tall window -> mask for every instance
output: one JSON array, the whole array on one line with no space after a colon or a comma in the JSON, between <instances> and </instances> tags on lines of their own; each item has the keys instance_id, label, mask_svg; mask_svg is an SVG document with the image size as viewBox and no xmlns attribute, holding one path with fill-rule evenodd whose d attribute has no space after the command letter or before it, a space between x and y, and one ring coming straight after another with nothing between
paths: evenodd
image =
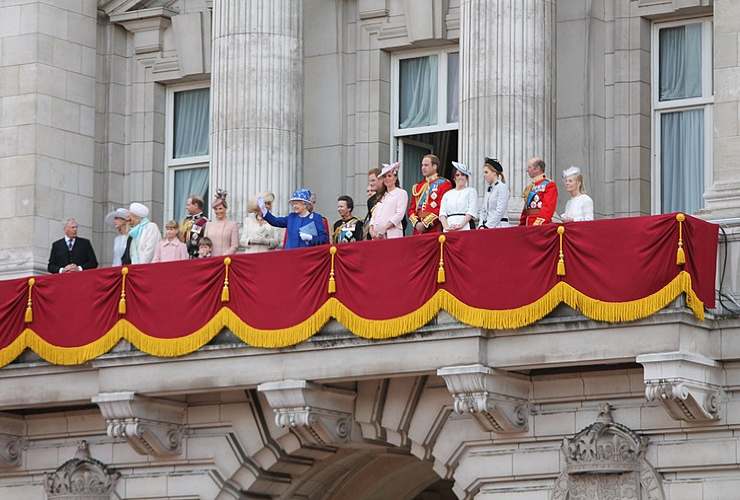
<instances>
[{"instance_id":1,"label":"tall window","mask_svg":"<svg viewBox=\"0 0 740 500\"><path fill-rule=\"evenodd\" d=\"M203 84L192 84L185 86L178 86L168 89L167 100L167 127L166 150L167 161L166 184L166 213L168 218L181 219L184 215L184 208L187 197L192 194L201 196L207 203L209 191L209 102L210 94L208 86Z\"/></svg>"},{"instance_id":2,"label":"tall window","mask_svg":"<svg viewBox=\"0 0 740 500\"><path fill-rule=\"evenodd\" d=\"M703 194L710 181L712 154L712 114L713 94L712 71L712 20L703 18L675 22L656 24L653 31L653 119L654 138L653 191L653 211L664 213L678 211L694 213L704 207Z\"/></svg>"},{"instance_id":3,"label":"tall window","mask_svg":"<svg viewBox=\"0 0 740 500\"><path fill-rule=\"evenodd\" d=\"M442 49L418 51L394 55L392 61L392 95L391 126L393 158L401 162L402 166L400 173L402 185L407 190L421 179L420 168L421 159L425 154L432 153L440 157L443 165L441 176L445 174L451 160L457 160L457 135L459 116L459 50L456 46Z\"/></svg>"}]
</instances>

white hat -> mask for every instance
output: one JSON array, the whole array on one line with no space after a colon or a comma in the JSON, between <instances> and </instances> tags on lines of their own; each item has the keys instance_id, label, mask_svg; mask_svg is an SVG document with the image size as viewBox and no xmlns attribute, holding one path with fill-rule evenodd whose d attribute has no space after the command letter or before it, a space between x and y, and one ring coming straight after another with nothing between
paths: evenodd
<instances>
[{"instance_id":1,"label":"white hat","mask_svg":"<svg viewBox=\"0 0 740 500\"><path fill-rule=\"evenodd\" d=\"M134 202L130 204L129 209L130 214L142 218L149 216L149 210L146 206L138 202Z\"/></svg>"},{"instance_id":2,"label":"white hat","mask_svg":"<svg viewBox=\"0 0 740 500\"><path fill-rule=\"evenodd\" d=\"M564 170L562 174L563 178L565 178L581 174L581 170L579 167L573 166L569 166L571 167L565 170Z\"/></svg>"},{"instance_id":3,"label":"white hat","mask_svg":"<svg viewBox=\"0 0 740 500\"><path fill-rule=\"evenodd\" d=\"M112 224L114 219L120 219L127 220L129 216L129 211L125 208L118 208L113 211L108 213L105 217L105 223L108 225Z\"/></svg>"},{"instance_id":4,"label":"white hat","mask_svg":"<svg viewBox=\"0 0 740 500\"><path fill-rule=\"evenodd\" d=\"M455 169L457 170L469 178L471 176L471 172L465 164L453 161L451 162Z\"/></svg>"},{"instance_id":5,"label":"white hat","mask_svg":"<svg viewBox=\"0 0 740 500\"><path fill-rule=\"evenodd\" d=\"M383 177L388 173L393 170L398 170L400 166L400 162L395 162L391 164L382 164L382 169L379 175L379 177Z\"/></svg>"}]
</instances>

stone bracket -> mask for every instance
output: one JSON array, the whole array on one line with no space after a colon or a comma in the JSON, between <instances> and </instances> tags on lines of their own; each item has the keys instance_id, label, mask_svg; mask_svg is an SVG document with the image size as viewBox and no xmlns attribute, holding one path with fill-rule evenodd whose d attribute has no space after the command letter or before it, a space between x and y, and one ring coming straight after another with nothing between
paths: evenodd
<instances>
[{"instance_id":1,"label":"stone bracket","mask_svg":"<svg viewBox=\"0 0 740 500\"><path fill-rule=\"evenodd\" d=\"M156 7L109 15L111 22L122 25L126 30L134 34L134 50L137 55L161 51L163 46L163 38L164 32L170 25L172 17L178 13L165 7Z\"/></svg>"},{"instance_id":2,"label":"stone bracket","mask_svg":"<svg viewBox=\"0 0 740 500\"><path fill-rule=\"evenodd\" d=\"M706 422L720 419L720 411L722 370L718 362L700 355L680 352L669 352L667 353L645 354L637 357L637 362L643 365L644 371L645 394L648 401L658 401L672 418L689 422Z\"/></svg>"},{"instance_id":3,"label":"stone bracket","mask_svg":"<svg viewBox=\"0 0 740 500\"><path fill-rule=\"evenodd\" d=\"M185 429L184 425L186 408L186 403L141 396L127 391L125 392L102 393L92 398L92 402L99 406L107 425L107 433L110 437L126 439L131 447L139 454L154 456L173 456L181 454L182 439Z\"/></svg>"},{"instance_id":4,"label":"stone bracket","mask_svg":"<svg viewBox=\"0 0 740 500\"><path fill-rule=\"evenodd\" d=\"M505 433L525 432L528 427L528 406L530 382L527 378L499 370L493 369L480 364L439 368L436 373L443 378L454 400L454 409L457 414L471 413L483 430L488 432Z\"/></svg>"},{"instance_id":5,"label":"stone bracket","mask_svg":"<svg viewBox=\"0 0 740 500\"><path fill-rule=\"evenodd\" d=\"M25 434L25 422L23 418L13 415L4 413L0 413L0 469L17 467L21 465L22 460L23 438Z\"/></svg>"},{"instance_id":6,"label":"stone bracket","mask_svg":"<svg viewBox=\"0 0 740 500\"><path fill-rule=\"evenodd\" d=\"M258 386L258 391L264 395L275 414L275 422L278 427L288 427L298 435L302 442L318 446L334 446L348 442L353 426L352 415L356 392L330 388L303 380L285 380L281 381L263 383Z\"/></svg>"}]
</instances>

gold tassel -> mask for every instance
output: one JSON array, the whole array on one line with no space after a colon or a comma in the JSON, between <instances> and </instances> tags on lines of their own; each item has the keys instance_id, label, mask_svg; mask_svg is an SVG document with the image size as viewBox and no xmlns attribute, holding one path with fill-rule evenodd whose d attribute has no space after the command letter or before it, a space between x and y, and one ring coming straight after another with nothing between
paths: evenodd
<instances>
[{"instance_id":1,"label":"gold tassel","mask_svg":"<svg viewBox=\"0 0 740 500\"><path fill-rule=\"evenodd\" d=\"M442 284L446 282L446 277L445 273L444 264L443 254L444 244L446 240L446 237L443 233L438 239L440 246L440 257L438 270L437 277L437 283Z\"/></svg>"},{"instance_id":2,"label":"gold tassel","mask_svg":"<svg viewBox=\"0 0 740 500\"><path fill-rule=\"evenodd\" d=\"M118 307L118 311L119 315L125 315L127 311L126 296L125 288L127 273L128 275L128 267L122 267L121 272L122 276L121 289L121 293L119 302Z\"/></svg>"},{"instance_id":3,"label":"gold tassel","mask_svg":"<svg viewBox=\"0 0 740 500\"><path fill-rule=\"evenodd\" d=\"M224 282L221 294L221 303L229 302L230 298L229 283L229 267L231 263L231 258L229 257L224 258L225 272Z\"/></svg>"},{"instance_id":4,"label":"gold tassel","mask_svg":"<svg viewBox=\"0 0 740 500\"><path fill-rule=\"evenodd\" d=\"M28 295L27 306L25 311L24 322L26 323L30 323L33 321L32 298L32 289L35 284L35 278L28 278Z\"/></svg>"},{"instance_id":5,"label":"gold tassel","mask_svg":"<svg viewBox=\"0 0 740 500\"><path fill-rule=\"evenodd\" d=\"M556 272L557 276L565 276L566 272L565 273L565 268L563 248L563 235L565 231L565 227L562 225L560 225L557 230L559 237L559 259L557 265L557 270Z\"/></svg>"},{"instance_id":6,"label":"gold tassel","mask_svg":"<svg viewBox=\"0 0 740 500\"><path fill-rule=\"evenodd\" d=\"M331 258L331 262L329 279L328 284L328 293L333 295L336 291L335 274L335 256L337 252L336 246L331 246L329 250Z\"/></svg>"},{"instance_id":7,"label":"gold tassel","mask_svg":"<svg viewBox=\"0 0 740 500\"><path fill-rule=\"evenodd\" d=\"M678 213L676 216L679 226L679 236L677 253L676 260L676 264L680 266L686 264L686 259L685 252L683 247L682 230L682 224L685 220L685 215L682 213Z\"/></svg>"}]
</instances>

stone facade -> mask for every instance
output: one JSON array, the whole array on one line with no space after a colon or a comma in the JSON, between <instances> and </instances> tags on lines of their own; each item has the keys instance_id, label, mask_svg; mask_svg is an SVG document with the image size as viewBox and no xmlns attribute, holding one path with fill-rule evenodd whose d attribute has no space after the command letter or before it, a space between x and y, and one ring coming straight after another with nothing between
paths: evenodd
<instances>
[{"instance_id":1,"label":"stone facade","mask_svg":"<svg viewBox=\"0 0 740 500\"><path fill-rule=\"evenodd\" d=\"M535 325L513 332L483 331L458 324L443 314L415 334L389 341L364 341L331 322L318 336L294 348L270 351L243 346L226 332L200 351L179 359L152 359L122 343L111 353L78 368L49 366L28 353L0 371L0 499L17 500L55 498L48 481L75 466L104 487L78 490L79 498L213 500L253 498L446 500L453 498L496 500L597 499L735 500L740 484L740 321L731 314L740 298L740 114L740 5L734 0L150 0L4 0L0 12L0 276L11 277L45 270L50 242L60 236L63 218L75 216L104 263L110 260L113 234L102 222L105 212L134 200L149 204L156 222L169 218L168 126L170 90L184 84L211 85L210 186L227 188L235 199L231 216L242 218L245 198L259 189L274 189L284 210L289 190L302 183L318 190L318 210L331 218L337 193L350 193L362 215L367 169L398 155L392 124L396 56L410 52L459 47L462 79L458 139L462 159L475 167L481 154L500 153L514 193L525 185L524 159L542 154L555 174L571 164L582 165L599 217L634 216L653 212L652 34L656 22L700 17L713 19L713 163L701 217L723 223L718 284L725 299L698 323L679 302L645 321L613 325L592 322L563 307ZM90 450L73 459L82 440ZM492 27L512 38L493 38Z\"/></svg>"}]
</instances>

